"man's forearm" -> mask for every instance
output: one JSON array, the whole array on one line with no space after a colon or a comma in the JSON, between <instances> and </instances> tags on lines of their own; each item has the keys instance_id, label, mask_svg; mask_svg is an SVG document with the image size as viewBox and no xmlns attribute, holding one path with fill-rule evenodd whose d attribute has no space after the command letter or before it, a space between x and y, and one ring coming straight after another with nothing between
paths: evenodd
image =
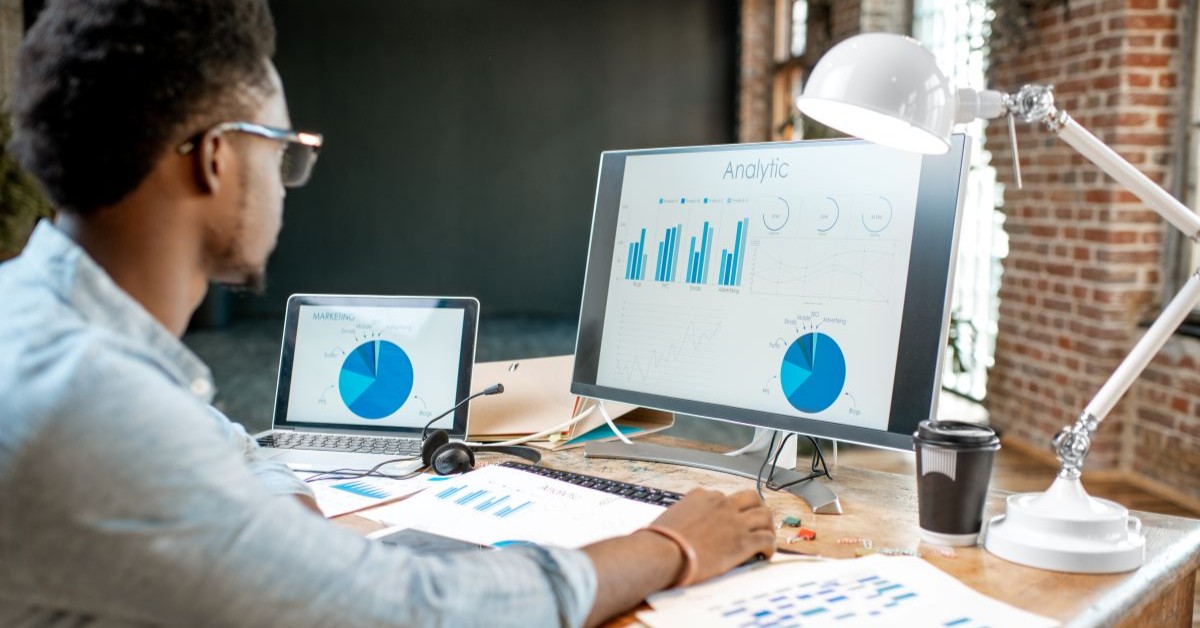
<instances>
[{"instance_id":1,"label":"man's forearm","mask_svg":"<svg viewBox=\"0 0 1200 628\"><path fill-rule=\"evenodd\" d=\"M679 547L669 540L653 532L637 532L631 535L601 542L584 548L596 571L598 587L594 604L587 620L587 626L594 626L607 619L638 604L651 594L666 588L675 582L683 566L684 557Z\"/></svg>"}]
</instances>

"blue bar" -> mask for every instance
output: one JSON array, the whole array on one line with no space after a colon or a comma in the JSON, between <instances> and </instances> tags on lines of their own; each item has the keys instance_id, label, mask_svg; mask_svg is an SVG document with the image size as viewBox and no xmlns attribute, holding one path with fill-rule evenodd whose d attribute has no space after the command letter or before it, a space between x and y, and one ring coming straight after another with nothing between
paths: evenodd
<instances>
[{"instance_id":1,"label":"blue bar","mask_svg":"<svg viewBox=\"0 0 1200 628\"><path fill-rule=\"evenodd\" d=\"M500 509L502 510L497 511L496 516L503 518L508 516L514 513L519 511L532 503L527 501L521 505L515 508L507 507Z\"/></svg>"},{"instance_id":2,"label":"blue bar","mask_svg":"<svg viewBox=\"0 0 1200 628\"><path fill-rule=\"evenodd\" d=\"M667 260L666 269L662 275L662 281L673 281L674 273L674 244L676 241L676 234L674 234L674 226L667 230Z\"/></svg>"},{"instance_id":3,"label":"blue bar","mask_svg":"<svg viewBox=\"0 0 1200 628\"><path fill-rule=\"evenodd\" d=\"M490 499L475 507L477 511L485 512L486 511L494 506L507 500L509 496L505 495L505 496Z\"/></svg>"},{"instance_id":4,"label":"blue bar","mask_svg":"<svg viewBox=\"0 0 1200 628\"><path fill-rule=\"evenodd\" d=\"M362 496L377 499L383 499L389 496L386 491L373 487L365 482L359 481L351 482L333 485L334 488Z\"/></svg>"},{"instance_id":5,"label":"blue bar","mask_svg":"<svg viewBox=\"0 0 1200 628\"><path fill-rule=\"evenodd\" d=\"M743 219L744 228L741 229L741 247L739 253L735 282L736 285L741 286L743 277L743 270L745 265L745 261L747 245L749 224L749 218Z\"/></svg>"},{"instance_id":6,"label":"blue bar","mask_svg":"<svg viewBox=\"0 0 1200 628\"><path fill-rule=\"evenodd\" d=\"M708 269L711 264L711 252L712 232L707 221L704 226L705 237L701 252L701 283L708 283Z\"/></svg>"},{"instance_id":7,"label":"blue bar","mask_svg":"<svg viewBox=\"0 0 1200 628\"><path fill-rule=\"evenodd\" d=\"M691 238L691 243L688 247L688 283L696 283L696 238L693 234Z\"/></svg>"},{"instance_id":8,"label":"blue bar","mask_svg":"<svg viewBox=\"0 0 1200 628\"><path fill-rule=\"evenodd\" d=\"M701 260L699 251L694 254L693 265L694 274L693 279L693 283L700 283L700 266Z\"/></svg>"},{"instance_id":9,"label":"blue bar","mask_svg":"<svg viewBox=\"0 0 1200 628\"><path fill-rule=\"evenodd\" d=\"M663 254L660 271L661 281L668 281L670 262L671 234L671 229L667 229L664 233L663 244Z\"/></svg>"},{"instance_id":10,"label":"blue bar","mask_svg":"<svg viewBox=\"0 0 1200 628\"><path fill-rule=\"evenodd\" d=\"M660 281L668 281L671 229L665 229L662 244L662 254L659 271L660 277Z\"/></svg>"},{"instance_id":11,"label":"blue bar","mask_svg":"<svg viewBox=\"0 0 1200 628\"><path fill-rule=\"evenodd\" d=\"M444 499L448 498L461 491L466 485L461 485L454 488L446 489L439 493L438 493L437 497Z\"/></svg>"},{"instance_id":12,"label":"blue bar","mask_svg":"<svg viewBox=\"0 0 1200 628\"><path fill-rule=\"evenodd\" d=\"M662 281L664 261L664 248L665 242L660 242L658 246L658 253L656 265L655 280Z\"/></svg>"},{"instance_id":13,"label":"blue bar","mask_svg":"<svg viewBox=\"0 0 1200 628\"><path fill-rule=\"evenodd\" d=\"M677 274L677 265L680 249L680 236L682 232L682 224L675 226L674 241L674 253L671 268L671 280L675 282Z\"/></svg>"},{"instance_id":14,"label":"blue bar","mask_svg":"<svg viewBox=\"0 0 1200 628\"><path fill-rule=\"evenodd\" d=\"M627 257L627 266L625 279L629 280L634 278L634 271L636 267L634 260L636 249L636 243L631 242L629 245L629 251Z\"/></svg>"},{"instance_id":15,"label":"blue bar","mask_svg":"<svg viewBox=\"0 0 1200 628\"><path fill-rule=\"evenodd\" d=\"M455 501L458 505L466 505L472 501L483 495L487 493L488 490L480 489L461 498Z\"/></svg>"},{"instance_id":16,"label":"blue bar","mask_svg":"<svg viewBox=\"0 0 1200 628\"><path fill-rule=\"evenodd\" d=\"M726 249L723 249L721 256L720 273L718 279L718 285L727 285L728 265L729 257L730 257Z\"/></svg>"},{"instance_id":17,"label":"blue bar","mask_svg":"<svg viewBox=\"0 0 1200 628\"><path fill-rule=\"evenodd\" d=\"M666 281L673 281L675 267L677 246L677 234L676 229L672 228L668 230L668 257L666 267Z\"/></svg>"},{"instance_id":18,"label":"blue bar","mask_svg":"<svg viewBox=\"0 0 1200 628\"><path fill-rule=\"evenodd\" d=\"M633 273L632 279L637 280L638 278L637 274L638 270L639 262L640 250L638 247L638 242L633 243L634 248L633 255L631 262L633 268L632 275Z\"/></svg>"},{"instance_id":19,"label":"blue bar","mask_svg":"<svg viewBox=\"0 0 1200 628\"><path fill-rule=\"evenodd\" d=\"M666 266L666 272L665 281L674 281L674 274L677 256L677 232L675 228L670 228L668 231L668 256Z\"/></svg>"},{"instance_id":20,"label":"blue bar","mask_svg":"<svg viewBox=\"0 0 1200 628\"><path fill-rule=\"evenodd\" d=\"M635 280L643 280L645 275L644 263L646 259L644 248L646 230L644 227L641 231L637 252L637 267Z\"/></svg>"},{"instance_id":21,"label":"blue bar","mask_svg":"<svg viewBox=\"0 0 1200 628\"><path fill-rule=\"evenodd\" d=\"M737 278L739 274L737 270L742 253L742 244L745 222L739 221L737 228L729 278L729 285L738 285Z\"/></svg>"}]
</instances>

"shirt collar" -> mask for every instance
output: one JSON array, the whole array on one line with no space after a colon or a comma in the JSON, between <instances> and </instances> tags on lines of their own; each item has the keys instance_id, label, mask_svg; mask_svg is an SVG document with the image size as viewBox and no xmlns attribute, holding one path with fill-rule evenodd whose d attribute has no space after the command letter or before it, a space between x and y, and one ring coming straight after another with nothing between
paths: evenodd
<instances>
[{"instance_id":1,"label":"shirt collar","mask_svg":"<svg viewBox=\"0 0 1200 628\"><path fill-rule=\"evenodd\" d=\"M35 228L21 256L24 262L44 273L51 288L87 321L149 349L159 366L175 381L205 403L210 403L214 392L210 370L200 359L177 338L167 330L135 300L115 283L107 273L77 244L47 220L42 220Z\"/></svg>"}]
</instances>

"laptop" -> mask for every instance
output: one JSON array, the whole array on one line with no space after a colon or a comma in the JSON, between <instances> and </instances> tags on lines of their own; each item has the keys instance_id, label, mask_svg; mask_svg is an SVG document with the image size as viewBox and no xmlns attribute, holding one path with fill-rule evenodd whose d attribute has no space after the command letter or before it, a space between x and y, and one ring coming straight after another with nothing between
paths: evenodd
<instances>
[{"instance_id":1,"label":"laptop","mask_svg":"<svg viewBox=\"0 0 1200 628\"><path fill-rule=\"evenodd\" d=\"M403 297L296 294L287 300L272 429L255 435L265 456L299 470L328 471L343 469L367 470L385 461L419 456L421 428L468 396L476 342L479 302L471 297ZM451 438L465 438L469 407L465 405L431 425L447 431Z\"/></svg>"}]
</instances>

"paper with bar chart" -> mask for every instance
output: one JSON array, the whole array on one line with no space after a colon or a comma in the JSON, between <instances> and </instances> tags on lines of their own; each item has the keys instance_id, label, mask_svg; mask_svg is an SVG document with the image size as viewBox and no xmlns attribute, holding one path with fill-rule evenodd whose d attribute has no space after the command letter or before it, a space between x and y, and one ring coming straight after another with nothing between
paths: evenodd
<instances>
[{"instance_id":1,"label":"paper with bar chart","mask_svg":"<svg viewBox=\"0 0 1200 628\"><path fill-rule=\"evenodd\" d=\"M437 486L446 479L442 476L422 475L410 479L402 480L388 478L368 477L353 479L340 479L318 480L309 484L312 489L319 508L324 516L333 517L377 506L411 495L427 488ZM298 477L305 479L318 475L317 473L295 472Z\"/></svg>"},{"instance_id":2,"label":"paper with bar chart","mask_svg":"<svg viewBox=\"0 0 1200 628\"><path fill-rule=\"evenodd\" d=\"M918 557L886 557L877 555L859 559L813 562L782 561L746 570L693 587L654 594L647 600L655 611L637 614L641 620L652 628L799 626L806 628L854 627L859 628L907 627L970 628L1051 628L1059 622L1029 613L976 592Z\"/></svg>"},{"instance_id":3,"label":"paper with bar chart","mask_svg":"<svg viewBox=\"0 0 1200 628\"><path fill-rule=\"evenodd\" d=\"M627 156L625 161L597 380L603 386L878 429L887 428L915 219L921 156L867 144L823 145L820 150L785 144L748 151L705 151Z\"/></svg>"},{"instance_id":4,"label":"paper with bar chart","mask_svg":"<svg viewBox=\"0 0 1200 628\"><path fill-rule=\"evenodd\" d=\"M581 487L518 470L492 465L460 476L406 500L363 513L367 517L391 526L403 526L462 540L492 546L527 543L576 548L601 540L629 533L651 523L665 508L630 500L600 491Z\"/></svg>"},{"instance_id":5,"label":"paper with bar chart","mask_svg":"<svg viewBox=\"0 0 1200 628\"><path fill-rule=\"evenodd\" d=\"M417 427L425 424L433 415L455 404L464 311L458 309L394 308L302 305L299 310L287 416L287 421L300 422ZM449 425L453 417L446 417L438 426Z\"/></svg>"}]
</instances>

